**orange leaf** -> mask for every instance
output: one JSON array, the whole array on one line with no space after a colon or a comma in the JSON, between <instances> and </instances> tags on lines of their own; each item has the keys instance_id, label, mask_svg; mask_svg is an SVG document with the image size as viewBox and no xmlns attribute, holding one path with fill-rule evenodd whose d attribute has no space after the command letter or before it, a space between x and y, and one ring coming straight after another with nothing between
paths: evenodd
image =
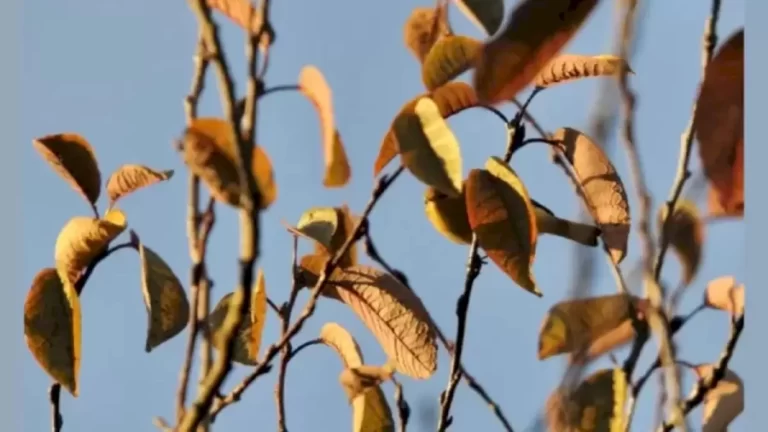
<instances>
[{"instance_id":1,"label":"orange leaf","mask_svg":"<svg viewBox=\"0 0 768 432\"><path fill-rule=\"evenodd\" d=\"M737 285L736 279L731 276L723 276L710 281L707 285L705 292L704 305L710 308L726 311L735 316L739 316L744 313L745 303L745 289L744 284Z\"/></svg>"},{"instance_id":2,"label":"orange leaf","mask_svg":"<svg viewBox=\"0 0 768 432\"><path fill-rule=\"evenodd\" d=\"M407 48L418 61L422 62L440 36L451 33L443 17L443 10L429 7L417 7L412 11L403 27L403 39Z\"/></svg>"}]
</instances>

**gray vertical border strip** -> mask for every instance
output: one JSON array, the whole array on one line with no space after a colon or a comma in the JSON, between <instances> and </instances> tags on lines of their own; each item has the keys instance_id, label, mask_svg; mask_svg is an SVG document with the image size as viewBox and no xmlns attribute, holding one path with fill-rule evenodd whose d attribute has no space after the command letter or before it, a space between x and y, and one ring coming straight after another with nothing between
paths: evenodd
<instances>
[{"instance_id":1,"label":"gray vertical border strip","mask_svg":"<svg viewBox=\"0 0 768 432\"><path fill-rule=\"evenodd\" d=\"M768 203L765 198L765 188L768 181L765 163L768 158L763 129L768 111L764 105L768 97L768 84L764 81L768 73L768 61L765 50L765 43L768 39L768 31L763 23L768 15L768 3L764 0L748 0L746 5L745 32L745 181L749 204L745 204L747 263L746 295L749 315L737 353L742 359L747 359L748 371L739 371L745 383L745 430L762 430L768 422L766 411L768 404L768 382L765 371L767 315L764 308L768 307L768 286L765 269L766 244L768 237L765 222L768 218Z\"/></svg>"},{"instance_id":2,"label":"gray vertical border strip","mask_svg":"<svg viewBox=\"0 0 768 432\"><path fill-rule=\"evenodd\" d=\"M20 278L21 263L17 262L22 255L18 252L22 245L20 232L22 195L20 176L21 172L20 131L21 37L21 10L22 0L10 0L4 3L3 11L0 15L0 42L3 64L0 70L0 123L2 154L0 158L0 184L2 189L3 205L0 214L0 236L2 243L0 250L0 270L3 282L0 288L0 339L4 348L0 357L0 428L5 431L23 431L22 418L22 397L23 387L22 374L24 354L19 348L18 341L23 331L21 308L15 290L22 289L23 282Z\"/></svg>"}]
</instances>

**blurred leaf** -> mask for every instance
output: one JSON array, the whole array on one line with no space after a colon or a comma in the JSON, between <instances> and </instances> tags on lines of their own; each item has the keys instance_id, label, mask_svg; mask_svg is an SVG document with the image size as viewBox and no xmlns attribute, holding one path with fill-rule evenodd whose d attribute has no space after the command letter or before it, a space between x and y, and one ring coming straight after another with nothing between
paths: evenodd
<instances>
[{"instance_id":1,"label":"blurred leaf","mask_svg":"<svg viewBox=\"0 0 768 432\"><path fill-rule=\"evenodd\" d=\"M464 190L465 184L462 184L462 194L457 197L451 197L442 193L431 187L427 187L424 195L425 211L427 218L435 229L442 235L449 240L458 244L470 244L472 239L472 232L467 213Z\"/></svg>"},{"instance_id":2,"label":"blurred leaf","mask_svg":"<svg viewBox=\"0 0 768 432\"><path fill-rule=\"evenodd\" d=\"M678 200L671 218L668 222L666 234L670 245L678 257L683 268L683 283L688 286L696 275L700 265L705 233L705 227L701 220L695 204L688 200ZM658 217L658 223L661 230L663 223L667 213L667 206L663 205L660 209Z\"/></svg>"},{"instance_id":3,"label":"blurred leaf","mask_svg":"<svg viewBox=\"0 0 768 432\"><path fill-rule=\"evenodd\" d=\"M320 338L324 344L334 349L341 359L346 368L353 368L363 364L363 356L359 346L351 334L342 326L334 322L328 322L321 327Z\"/></svg>"},{"instance_id":4,"label":"blurred leaf","mask_svg":"<svg viewBox=\"0 0 768 432\"><path fill-rule=\"evenodd\" d=\"M591 56L583 55L563 54L558 55L543 68L534 79L534 84L538 87L550 87L557 84L565 83L580 79L594 77L615 75L621 73L625 67L630 72L632 72L627 63L622 58L611 55L605 55Z\"/></svg>"},{"instance_id":5,"label":"blurred leaf","mask_svg":"<svg viewBox=\"0 0 768 432\"><path fill-rule=\"evenodd\" d=\"M43 158L72 188L94 207L100 195L101 187L101 176L94 150L85 138L78 134L72 133L60 133L46 136L33 140L33 145Z\"/></svg>"},{"instance_id":6,"label":"blurred leaf","mask_svg":"<svg viewBox=\"0 0 768 432\"><path fill-rule=\"evenodd\" d=\"M430 97L439 108L441 116L446 119L455 114L478 105L477 99L473 90L468 84L461 82L450 82L430 92L420 95L406 103L400 110L395 120L405 113L412 113L417 102L424 97ZM378 156L374 165L374 176L378 176L386 165L394 159L397 155L398 144L396 135L394 131L394 121L393 121L381 144Z\"/></svg>"},{"instance_id":7,"label":"blurred leaf","mask_svg":"<svg viewBox=\"0 0 768 432\"><path fill-rule=\"evenodd\" d=\"M183 157L186 164L194 174L199 176L208 188L210 193L216 200L237 207L240 203L240 188L236 157L237 140L228 121L218 118L195 118L190 127L186 129L183 142ZM274 175L270 160L262 146L255 146L252 155L251 167L255 179L251 179L253 188L258 187L262 197L261 209L265 210L270 206L277 196L277 190L274 180Z\"/></svg>"},{"instance_id":8,"label":"blurred leaf","mask_svg":"<svg viewBox=\"0 0 768 432\"><path fill-rule=\"evenodd\" d=\"M482 46L481 42L469 37L458 35L449 35L441 38L434 44L424 60L422 66L422 80L425 86L429 91L433 91L454 79L471 68L475 58Z\"/></svg>"},{"instance_id":9,"label":"blurred leaf","mask_svg":"<svg viewBox=\"0 0 768 432\"><path fill-rule=\"evenodd\" d=\"M482 30L489 36L495 34L501 25L504 17L504 4L503 0L455 0L455 3L462 13L474 24Z\"/></svg>"},{"instance_id":10,"label":"blurred leaf","mask_svg":"<svg viewBox=\"0 0 768 432\"><path fill-rule=\"evenodd\" d=\"M702 428L702 432L720 432L727 431L729 425L744 409L744 387L743 382L739 376L730 369L726 369L723 377L714 388L708 391L704 398L704 403ZM711 364L703 364L697 366L695 370L700 380L708 381L712 379L715 367Z\"/></svg>"},{"instance_id":11,"label":"blurred leaf","mask_svg":"<svg viewBox=\"0 0 768 432\"><path fill-rule=\"evenodd\" d=\"M484 170L474 169L470 171L466 184L466 203L470 225L477 237L478 243L496 265L516 283L521 287L539 297L543 296L532 273L537 237L537 229L534 212L527 190L514 171L505 163L496 157L491 157L487 162Z\"/></svg>"},{"instance_id":12,"label":"blurred leaf","mask_svg":"<svg viewBox=\"0 0 768 432\"><path fill-rule=\"evenodd\" d=\"M547 399L546 408L546 418L550 432L592 432L605 431L616 432L626 430L626 424L628 420L625 413L625 406L627 395L626 375L620 368L598 370L581 382L577 388L570 392L565 389L558 389Z\"/></svg>"},{"instance_id":13,"label":"blurred leaf","mask_svg":"<svg viewBox=\"0 0 768 432\"><path fill-rule=\"evenodd\" d=\"M47 374L71 393L74 397L78 396L78 383L81 352L81 312L79 298L71 284L65 287L54 268L44 268L36 274L26 298L24 306L24 333L26 343L34 358Z\"/></svg>"},{"instance_id":14,"label":"blurred leaf","mask_svg":"<svg viewBox=\"0 0 768 432\"><path fill-rule=\"evenodd\" d=\"M436 103L428 97L424 97L417 102L412 112L403 113L395 119L393 128L397 139L398 149L403 165L419 180L428 186L432 187L449 196L457 196L461 195L462 171L462 164L459 143L442 116Z\"/></svg>"},{"instance_id":15,"label":"blurred leaf","mask_svg":"<svg viewBox=\"0 0 768 432\"><path fill-rule=\"evenodd\" d=\"M598 3L598 0L552 0L544 2L539 0L522 0L515 5L503 27L495 37L486 42L479 56L474 77L474 87L481 102L495 104L513 99L517 94L533 81L535 77L573 37Z\"/></svg>"},{"instance_id":16,"label":"blurred leaf","mask_svg":"<svg viewBox=\"0 0 768 432\"><path fill-rule=\"evenodd\" d=\"M532 199L531 200L536 218L536 224L539 235L546 234L550 234L571 240L586 246L592 247L596 247L598 238L601 234L600 229L592 225L575 222L557 217L552 211Z\"/></svg>"},{"instance_id":17,"label":"blurred leaf","mask_svg":"<svg viewBox=\"0 0 768 432\"><path fill-rule=\"evenodd\" d=\"M725 311L735 316L740 316L744 313L745 307L745 288L744 284L738 284L735 278L731 276L724 276L711 280L706 286L704 298L704 303L707 307L720 310Z\"/></svg>"},{"instance_id":18,"label":"blurred leaf","mask_svg":"<svg viewBox=\"0 0 768 432\"><path fill-rule=\"evenodd\" d=\"M145 349L148 352L180 333L186 326L189 320L190 308L183 286L172 270L160 256L143 244L135 233L131 232L132 242L137 247L140 257L143 300L148 314L148 325Z\"/></svg>"},{"instance_id":19,"label":"blurred leaf","mask_svg":"<svg viewBox=\"0 0 768 432\"><path fill-rule=\"evenodd\" d=\"M156 171L146 166L133 164L125 164L118 168L109 178L106 185L106 190L110 201L109 205L110 207L119 199L134 192L139 189L150 186L156 183L168 180L173 176L174 172L173 170Z\"/></svg>"},{"instance_id":20,"label":"blurred leaf","mask_svg":"<svg viewBox=\"0 0 768 432\"><path fill-rule=\"evenodd\" d=\"M105 250L109 243L122 233L127 225L125 216L121 210L114 208L106 213L103 219L98 219L90 217L79 216L71 218L59 233L55 245L55 262L58 273L64 284L70 283L73 287L79 279L82 273L101 252Z\"/></svg>"},{"instance_id":21,"label":"blurred leaf","mask_svg":"<svg viewBox=\"0 0 768 432\"><path fill-rule=\"evenodd\" d=\"M450 31L446 22L441 19L442 11L432 7L418 7L413 9L406 22L403 28L403 36L406 47L419 62L422 62L440 36L450 34ZM435 25L437 25L436 31L432 32Z\"/></svg>"},{"instance_id":22,"label":"blurred leaf","mask_svg":"<svg viewBox=\"0 0 768 432\"><path fill-rule=\"evenodd\" d=\"M702 167L712 189L710 200L710 212L716 215L726 216L743 217L744 200L743 183L744 73L744 28L740 28L725 40L706 68L704 79L698 97L694 119L695 136L699 143L699 153Z\"/></svg>"},{"instance_id":23,"label":"blurred leaf","mask_svg":"<svg viewBox=\"0 0 768 432\"><path fill-rule=\"evenodd\" d=\"M365 393L375 387L379 387L380 384L391 379L393 375L394 371L389 365L385 366L360 365L360 366L345 369L339 376L339 380L347 396L350 403L359 396Z\"/></svg>"},{"instance_id":24,"label":"blurred leaf","mask_svg":"<svg viewBox=\"0 0 768 432\"><path fill-rule=\"evenodd\" d=\"M559 128L553 135L553 140L557 141L566 158L573 168L574 173L579 182L579 194L584 201L588 210L597 223L602 232L603 240L608 247L615 263L620 263L626 255L627 245L630 228L630 209L624 186L616 170L602 149L591 138L573 128Z\"/></svg>"},{"instance_id":25,"label":"blurred leaf","mask_svg":"<svg viewBox=\"0 0 768 432\"><path fill-rule=\"evenodd\" d=\"M241 28L254 35L259 32L263 24L263 18L259 10L255 8L252 1L248 0L205 0L209 7L220 12ZM274 35L272 31L268 28L261 37L260 44L260 49L263 50L273 43Z\"/></svg>"},{"instance_id":26,"label":"blurred leaf","mask_svg":"<svg viewBox=\"0 0 768 432\"><path fill-rule=\"evenodd\" d=\"M313 207L303 213L296 227L289 227L289 231L297 235L313 240L321 245L329 251L332 247L332 240L334 235L338 228L340 216L336 209L331 207Z\"/></svg>"}]
</instances>

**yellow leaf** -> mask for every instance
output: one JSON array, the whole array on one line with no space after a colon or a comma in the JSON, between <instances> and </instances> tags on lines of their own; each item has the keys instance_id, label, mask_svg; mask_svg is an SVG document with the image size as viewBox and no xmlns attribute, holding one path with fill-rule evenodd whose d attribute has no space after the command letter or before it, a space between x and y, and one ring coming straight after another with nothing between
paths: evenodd
<instances>
[{"instance_id":1,"label":"yellow leaf","mask_svg":"<svg viewBox=\"0 0 768 432\"><path fill-rule=\"evenodd\" d=\"M266 310L267 306L265 281L263 273L260 268L252 291L249 312L241 324L236 335L232 360L236 362L247 365L256 365L260 347L266 317ZM223 325L227 314L231 307L234 293L227 293L218 303L207 319L207 324L212 340L212 345L218 350L223 350L224 338Z\"/></svg>"},{"instance_id":2,"label":"yellow leaf","mask_svg":"<svg viewBox=\"0 0 768 432\"><path fill-rule=\"evenodd\" d=\"M462 194L457 197L450 197L442 193L431 187L426 188L424 198L426 215L431 224L439 233L452 242L459 244L470 244L472 237L472 230L468 219L464 193L462 188Z\"/></svg>"},{"instance_id":3,"label":"yellow leaf","mask_svg":"<svg viewBox=\"0 0 768 432\"><path fill-rule=\"evenodd\" d=\"M462 164L459 144L440 112L438 107L432 99L424 97L417 102L412 112L403 113L394 120L394 130L399 148L399 152L403 165L418 179L425 184L432 187L449 196L455 197L461 195L462 171Z\"/></svg>"},{"instance_id":4,"label":"yellow leaf","mask_svg":"<svg viewBox=\"0 0 768 432\"><path fill-rule=\"evenodd\" d=\"M353 368L363 364L363 356L359 346L350 333L342 326L334 322L328 322L321 328L320 337L324 344L334 349L340 357L346 368Z\"/></svg>"},{"instance_id":5,"label":"yellow leaf","mask_svg":"<svg viewBox=\"0 0 768 432\"><path fill-rule=\"evenodd\" d=\"M348 238L353 232L359 218L353 216L347 205L335 208L337 216L338 225L332 237L328 248L327 249L319 244L315 244L315 253L321 256L335 255L342 247ZM356 243L353 243L347 251L341 258L338 264L339 268L344 268L356 265L358 261L358 256Z\"/></svg>"},{"instance_id":6,"label":"yellow leaf","mask_svg":"<svg viewBox=\"0 0 768 432\"><path fill-rule=\"evenodd\" d=\"M54 268L45 268L36 274L26 298L24 308L24 332L27 345L35 359L45 372L74 396L78 397L78 384L81 350L81 312L79 299L72 285L65 287Z\"/></svg>"},{"instance_id":7,"label":"yellow leaf","mask_svg":"<svg viewBox=\"0 0 768 432\"><path fill-rule=\"evenodd\" d=\"M430 92L420 95L406 103L401 109L395 119L408 112L413 112L416 104L422 97L430 97L439 108L441 116L446 119L455 114L478 105L477 99L473 89L468 84L461 82L450 82ZM396 135L394 131L394 121L393 121L381 144L374 166L374 176L378 176L386 165L390 162L397 156L398 146Z\"/></svg>"},{"instance_id":8,"label":"yellow leaf","mask_svg":"<svg viewBox=\"0 0 768 432\"><path fill-rule=\"evenodd\" d=\"M738 284L735 278L731 276L722 276L709 282L706 287L704 297L704 303L707 307L728 312L735 316L740 316L744 313L745 305L745 288L744 284Z\"/></svg>"},{"instance_id":9,"label":"yellow leaf","mask_svg":"<svg viewBox=\"0 0 768 432\"><path fill-rule=\"evenodd\" d=\"M109 178L107 182L106 189L110 202L110 206L122 197L132 193L139 189L164 181L169 180L174 174L174 170L156 171L146 166L133 164L126 164L117 169Z\"/></svg>"},{"instance_id":10,"label":"yellow leaf","mask_svg":"<svg viewBox=\"0 0 768 432\"><path fill-rule=\"evenodd\" d=\"M504 4L503 0L455 0L455 3L463 14L474 24L489 36L495 34L501 25L503 20L504 8Z\"/></svg>"},{"instance_id":11,"label":"yellow leaf","mask_svg":"<svg viewBox=\"0 0 768 432\"><path fill-rule=\"evenodd\" d=\"M145 306L148 314L148 325L145 349L148 352L180 333L186 326L189 320L190 308L183 286L172 270L162 258L152 250L144 245L133 232L132 235L133 241L137 246L140 255L141 267L142 292Z\"/></svg>"},{"instance_id":12,"label":"yellow leaf","mask_svg":"<svg viewBox=\"0 0 768 432\"><path fill-rule=\"evenodd\" d=\"M570 392L561 387L551 394L546 403L546 420L549 426L548 430L555 432L572 431L608 431L613 432L624 431L628 420L625 413L625 406L627 395L626 374L619 368L598 370L581 382L577 388Z\"/></svg>"},{"instance_id":13,"label":"yellow leaf","mask_svg":"<svg viewBox=\"0 0 768 432\"><path fill-rule=\"evenodd\" d=\"M620 263L626 255L627 243L630 230L630 210L625 188L616 170L602 149L588 137L574 128L559 128L552 137L560 148L571 165L578 180L580 196L584 201L588 210L602 231L602 237L609 249L615 263Z\"/></svg>"},{"instance_id":14,"label":"yellow leaf","mask_svg":"<svg viewBox=\"0 0 768 432\"><path fill-rule=\"evenodd\" d=\"M403 28L403 37L405 45L414 57L421 63L429 52L432 47L441 35L445 35L451 33L446 23L442 18L442 11L436 8L424 7L418 7L413 9L406 22Z\"/></svg>"},{"instance_id":15,"label":"yellow leaf","mask_svg":"<svg viewBox=\"0 0 768 432\"><path fill-rule=\"evenodd\" d=\"M704 398L704 403L702 428L702 432L720 432L727 431L728 426L744 409L744 385L742 380L736 373L727 368L723 377L714 388L708 391ZM695 370L700 380L708 381L712 379L715 367L711 364L704 364L696 366Z\"/></svg>"},{"instance_id":16,"label":"yellow leaf","mask_svg":"<svg viewBox=\"0 0 768 432\"><path fill-rule=\"evenodd\" d=\"M433 46L424 60L422 66L422 80L428 90L432 91L449 82L471 68L475 58L482 46L481 42L469 37L458 35L451 35L440 38Z\"/></svg>"},{"instance_id":17,"label":"yellow leaf","mask_svg":"<svg viewBox=\"0 0 768 432\"><path fill-rule=\"evenodd\" d=\"M258 9L254 7L253 2L249 0L205 0L209 7L220 12L241 28L252 34L257 34L263 26L263 18ZM274 33L268 25L266 31L261 35L260 48L263 51L274 42Z\"/></svg>"},{"instance_id":18,"label":"yellow leaf","mask_svg":"<svg viewBox=\"0 0 768 432\"><path fill-rule=\"evenodd\" d=\"M46 136L33 140L33 146L57 173L79 194L94 207L100 195L101 187L101 176L93 148L84 137L75 133L60 133Z\"/></svg>"},{"instance_id":19,"label":"yellow leaf","mask_svg":"<svg viewBox=\"0 0 768 432\"><path fill-rule=\"evenodd\" d=\"M74 286L84 271L97 255L107 248L109 243L122 233L126 227L125 215L118 209L111 209L102 219L80 216L71 218L59 233L55 245L55 263L59 276L65 283L69 283Z\"/></svg>"},{"instance_id":20,"label":"yellow leaf","mask_svg":"<svg viewBox=\"0 0 768 432\"><path fill-rule=\"evenodd\" d=\"M193 173L201 178L208 188L212 196L219 201L237 207L240 202L240 186L235 155L236 151L237 141L229 122L221 118L196 118L185 132L183 143L183 155L184 161ZM271 161L262 146L255 146L252 155L251 167L254 177L252 187L258 187L262 197L261 210L267 209L276 198L277 193Z\"/></svg>"},{"instance_id":21,"label":"yellow leaf","mask_svg":"<svg viewBox=\"0 0 768 432\"><path fill-rule=\"evenodd\" d=\"M532 270L536 247L537 231L534 211L526 189L513 170L497 157L491 157L487 162L484 170L474 169L470 171L466 184L466 203L470 225L477 238L479 245L493 262L518 285L537 296L541 297L542 293L537 286Z\"/></svg>"},{"instance_id":22,"label":"yellow leaf","mask_svg":"<svg viewBox=\"0 0 768 432\"><path fill-rule=\"evenodd\" d=\"M493 38L486 42L479 56L474 77L474 87L481 102L489 104L495 104L513 99L520 91L532 82L537 75L577 32L597 4L597 0L523 0L512 9L504 27Z\"/></svg>"},{"instance_id":23,"label":"yellow leaf","mask_svg":"<svg viewBox=\"0 0 768 432\"><path fill-rule=\"evenodd\" d=\"M683 267L683 283L688 286L696 275L701 261L702 249L704 241L705 227L701 220L695 204L688 200L678 200L667 226L666 235L670 245L678 257ZM658 223L661 230L663 226L663 222L667 212L667 206L663 205L660 209L658 217Z\"/></svg>"},{"instance_id":24,"label":"yellow leaf","mask_svg":"<svg viewBox=\"0 0 768 432\"><path fill-rule=\"evenodd\" d=\"M313 66L306 66L300 71L299 82L299 89L312 103L318 112L320 119L323 147L324 151L325 171L323 185L329 188L344 187L350 179L351 171L341 138L336 128L331 90L320 70Z\"/></svg>"},{"instance_id":25,"label":"yellow leaf","mask_svg":"<svg viewBox=\"0 0 768 432\"><path fill-rule=\"evenodd\" d=\"M702 168L713 190L710 207L713 213L728 216L742 217L744 204L743 180L744 88L744 28L740 28L724 41L707 67L699 94L694 115L694 128L699 150Z\"/></svg>"},{"instance_id":26,"label":"yellow leaf","mask_svg":"<svg viewBox=\"0 0 768 432\"><path fill-rule=\"evenodd\" d=\"M614 75L621 72L626 68L630 73L631 70L626 62L621 58L616 56L610 55L588 56L584 55L562 54L557 56L548 63L546 67L542 69L534 79L535 86L543 88L550 87L557 84L569 82L579 79L593 77Z\"/></svg>"},{"instance_id":27,"label":"yellow leaf","mask_svg":"<svg viewBox=\"0 0 768 432\"><path fill-rule=\"evenodd\" d=\"M382 383L391 379L394 371L390 368L378 366L366 365L359 366L345 369L339 376L339 380L347 396L350 403L359 396L378 386Z\"/></svg>"},{"instance_id":28,"label":"yellow leaf","mask_svg":"<svg viewBox=\"0 0 768 432\"><path fill-rule=\"evenodd\" d=\"M297 235L313 240L321 245L329 251L332 247L332 239L337 230L339 223L340 215L335 208L329 207L313 207L302 214L296 227L288 227L289 231Z\"/></svg>"}]
</instances>

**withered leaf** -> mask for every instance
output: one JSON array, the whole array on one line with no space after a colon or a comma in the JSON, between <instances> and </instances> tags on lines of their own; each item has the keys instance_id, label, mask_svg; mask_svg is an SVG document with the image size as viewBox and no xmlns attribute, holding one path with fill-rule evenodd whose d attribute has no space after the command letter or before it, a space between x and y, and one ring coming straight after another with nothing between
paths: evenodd
<instances>
[{"instance_id":1,"label":"withered leaf","mask_svg":"<svg viewBox=\"0 0 768 432\"><path fill-rule=\"evenodd\" d=\"M363 356L359 346L351 334L342 326L334 322L328 322L321 327L320 336L320 340L326 345L334 349L342 360L345 368L353 368L363 364Z\"/></svg>"},{"instance_id":2,"label":"withered leaf","mask_svg":"<svg viewBox=\"0 0 768 432\"><path fill-rule=\"evenodd\" d=\"M289 226L289 231L297 235L313 240L329 251L332 247L332 241L340 222L340 215L336 208L330 207L313 207L303 213L298 223L295 228Z\"/></svg>"},{"instance_id":3,"label":"withered leaf","mask_svg":"<svg viewBox=\"0 0 768 432\"><path fill-rule=\"evenodd\" d=\"M150 186L156 183L168 180L173 176L174 170L157 171L143 165L131 164L125 164L118 168L109 178L106 185L107 194L110 201L110 207L118 200L123 197L134 192L139 189Z\"/></svg>"},{"instance_id":4,"label":"withered leaf","mask_svg":"<svg viewBox=\"0 0 768 432\"><path fill-rule=\"evenodd\" d=\"M94 207L99 197L101 190L101 175L95 153L89 142L81 135L74 133L61 133L41 137L33 140L33 145L43 158L54 170L61 177L80 195Z\"/></svg>"},{"instance_id":5,"label":"withered leaf","mask_svg":"<svg viewBox=\"0 0 768 432\"><path fill-rule=\"evenodd\" d=\"M601 233L600 229L594 226L567 220L558 217L550 210L531 198L531 200L536 218L536 224L539 235L546 234L550 234L571 240L586 246L597 247L597 241Z\"/></svg>"},{"instance_id":6,"label":"withered leaf","mask_svg":"<svg viewBox=\"0 0 768 432\"><path fill-rule=\"evenodd\" d=\"M263 18L260 12L250 0L206 0L206 2L211 8L220 12L241 28L252 34L257 34L260 30L264 22ZM266 31L261 35L260 48L262 51L274 42L274 33L268 25Z\"/></svg>"},{"instance_id":7,"label":"withered leaf","mask_svg":"<svg viewBox=\"0 0 768 432\"><path fill-rule=\"evenodd\" d=\"M346 393L350 403L359 396L387 381L392 378L394 371L389 365L382 366L364 365L345 369L339 376L339 380Z\"/></svg>"},{"instance_id":8,"label":"withered leaf","mask_svg":"<svg viewBox=\"0 0 768 432\"><path fill-rule=\"evenodd\" d=\"M620 73L625 69L632 72L625 60L620 57L609 55L602 55L594 56L567 54L563 54L555 57L538 73L534 79L534 84L538 87L546 88L554 85L568 82L579 79L593 77L614 75Z\"/></svg>"},{"instance_id":9,"label":"withered leaf","mask_svg":"<svg viewBox=\"0 0 768 432\"><path fill-rule=\"evenodd\" d=\"M727 368L723 377L714 388L708 391L704 398L704 403L702 428L702 432L719 432L726 431L729 425L744 409L744 385L742 380L736 373ZM715 366L711 364L697 365L695 370L700 380L708 381L711 380L714 373Z\"/></svg>"},{"instance_id":10,"label":"withered leaf","mask_svg":"<svg viewBox=\"0 0 768 432\"><path fill-rule=\"evenodd\" d=\"M735 316L740 316L744 313L745 307L745 288L744 284L738 284L735 278L731 276L723 276L712 280L707 284L704 295L704 303L707 307L728 312Z\"/></svg>"},{"instance_id":11,"label":"withered leaf","mask_svg":"<svg viewBox=\"0 0 768 432\"><path fill-rule=\"evenodd\" d=\"M625 413L625 405L627 394L626 376L621 368L599 370L585 379L572 391L562 388L556 390L548 397L546 405L546 420L550 431L557 432L600 431L624 431L628 420Z\"/></svg>"},{"instance_id":12,"label":"withered leaf","mask_svg":"<svg viewBox=\"0 0 768 432\"><path fill-rule=\"evenodd\" d=\"M688 286L696 275L700 264L705 233L705 226L701 220L696 204L689 200L678 200L671 217L665 226L663 222L667 214L667 206L663 205L660 209L658 217L659 228L666 227L665 234L671 247L678 257L683 267L683 283Z\"/></svg>"},{"instance_id":13,"label":"withered leaf","mask_svg":"<svg viewBox=\"0 0 768 432\"><path fill-rule=\"evenodd\" d=\"M504 4L503 0L455 0L455 3L460 10L467 18L488 35L494 35L499 28L504 18Z\"/></svg>"},{"instance_id":14,"label":"withered leaf","mask_svg":"<svg viewBox=\"0 0 768 432\"><path fill-rule=\"evenodd\" d=\"M425 86L429 91L433 91L443 85L453 80L460 75L470 69L473 64L474 60L482 46L481 42L473 38L460 35L450 35L438 39L427 55L422 64L422 80Z\"/></svg>"},{"instance_id":15,"label":"withered leaf","mask_svg":"<svg viewBox=\"0 0 768 432\"><path fill-rule=\"evenodd\" d=\"M442 18L442 10L431 7L416 7L412 12L407 19L403 28L403 39L407 48L418 61L422 62L440 36L449 34L450 32L447 23Z\"/></svg>"}]
</instances>

